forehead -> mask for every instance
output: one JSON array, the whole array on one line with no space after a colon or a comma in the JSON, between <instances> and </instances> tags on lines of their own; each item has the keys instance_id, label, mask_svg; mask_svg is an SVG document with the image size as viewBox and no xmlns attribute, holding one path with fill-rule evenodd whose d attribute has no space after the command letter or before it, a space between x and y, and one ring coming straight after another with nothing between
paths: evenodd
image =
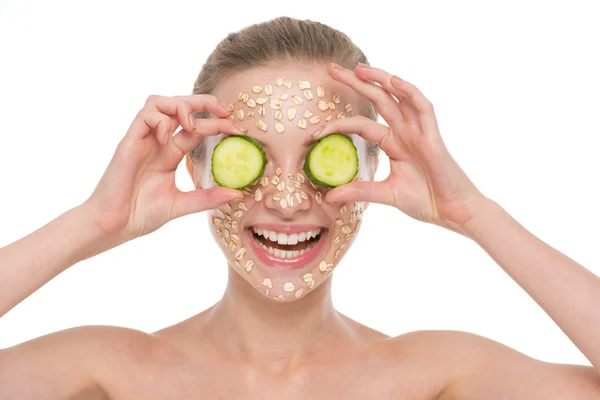
<instances>
[{"instance_id":1,"label":"forehead","mask_svg":"<svg viewBox=\"0 0 600 400\"><path fill-rule=\"evenodd\" d=\"M264 142L279 141L284 137L288 140L301 142L310 138L310 134L329 121L352 116L357 114L359 97L351 88L332 79L327 72L326 65L262 67L250 69L222 79L212 93L227 104L233 104L234 110L232 117L240 127L248 130L248 135Z\"/></svg>"}]
</instances>

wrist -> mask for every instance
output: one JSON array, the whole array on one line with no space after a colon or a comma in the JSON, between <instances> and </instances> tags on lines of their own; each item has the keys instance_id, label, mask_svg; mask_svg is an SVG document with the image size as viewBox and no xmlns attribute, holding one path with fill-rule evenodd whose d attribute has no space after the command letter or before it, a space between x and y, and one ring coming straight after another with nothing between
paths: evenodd
<instances>
[{"instance_id":1,"label":"wrist","mask_svg":"<svg viewBox=\"0 0 600 400\"><path fill-rule=\"evenodd\" d=\"M73 261L77 262L94 256L119 245L127 241L121 234L114 232L110 232L106 231L100 222L96 219L92 208L89 203L85 202L80 205L68 211L69 217L78 223L76 225L78 248L75 255L77 259Z\"/></svg>"},{"instance_id":2,"label":"wrist","mask_svg":"<svg viewBox=\"0 0 600 400\"><path fill-rule=\"evenodd\" d=\"M482 197L478 203L471 217L461 225L460 229L470 238L474 239L481 227L487 224L491 215L497 211L500 205L494 201L486 197Z\"/></svg>"},{"instance_id":3,"label":"wrist","mask_svg":"<svg viewBox=\"0 0 600 400\"><path fill-rule=\"evenodd\" d=\"M463 217L459 219L461 222L455 222L458 220L450 220L441 218L432 223L441 227L457 233L470 239L474 239L474 227L478 225L481 218L483 216L490 212L490 208L496 203L482 194L476 196L472 196L470 200L465 204L469 204L462 213Z\"/></svg>"}]
</instances>

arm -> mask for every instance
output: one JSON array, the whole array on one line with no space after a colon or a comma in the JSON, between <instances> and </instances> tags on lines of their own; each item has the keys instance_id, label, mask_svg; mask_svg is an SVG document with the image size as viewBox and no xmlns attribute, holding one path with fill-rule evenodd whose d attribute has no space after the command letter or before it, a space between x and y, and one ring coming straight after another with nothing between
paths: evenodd
<instances>
[{"instance_id":1,"label":"arm","mask_svg":"<svg viewBox=\"0 0 600 400\"><path fill-rule=\"evenodd\" d=\"M367 201L390 205L418 220L444 227L474 240L543 308L591 362L595 369L581 366L562 366L534 361L497 346L477 345L475 357L465 361L468 373L457 374L461 394L467 399L492 398L486 386L479 383L480 379L488 377L497 398L539 398L545 389L539 383L541 379L548 379L563 396L554 398L568 398L581 393L577 386L567 383L573 379L589 389L584 398L600 397L599 379L600 369L600 342L597 335L600 330L600 282L599 278L563 254L544 243L525 229L498 205L486 197L477 189L447 150L441 137L432 104L414 85L377 68L357 66L354 71L331 66L329 72L332 78L346 84L373 103L389 127L360 117L354 117L333 121L320 131L321 136L332 132L357 133L365 139L379 144L390 160L390 175L381 182L352 182L329 191L324 199L328 202ZM459 347L461 351L471 352L468 347ZM523 374L510 372L522 369ZM532 385L527 376L535 378ZM465 342L469 346L476 342Z\"/></svg>"},{"instance_id":2,"label":"arm","mask_svg":"<svg viewBox=\"0 0 600 400\"><path fill-rule=\"evenodd\" d=\"M93 221L88 210L82 205L66 212L36 231L12 244L0 249L0 317L6 313L50 280L71 266L80 261L98 254L111 247L111 239L103 233Z\"/></svg>"},{"instance_id":3,"label":"arm","mask_svg":"<svg viewBox=\"0 0 600 400\"><path fill-rule=\"evenodd\" d=\"M541 398L549 400L576 399L587 400L600 399L600 346L598 340L598 333L600 329L600 278L565 255L545 243L528 231L495 202L488 200L481 203L481 209L459 229L482 247L498 264L508 274L540 305L590 361L594 367L542 362L501 344L477 335L458 332L449 334L447 344L452 348L461 350L456 356L460 361L448 375L448 386L440 398L441 400L512 399L533 399Z\"/></svg>"},{"instance_id":4,"label":"arm","mask_svg":"<svg viewBox=\"0 0 600 400\"><path fill-rule=\"evenodd\" d=\"M464 228L468 235L486 251L508 275L516 281L547 313L592 364L600 376L600 342L598 334L600 330L600 278L562 253L545 243L527 230L513 218L498 204L490 200L484 203L480 211L465 224Z\"/></svg>"},{"instance_id":5,"label":"arm","mask_svg":"<svg viewBox=\"0 0 600 400\"><path fill-rule=\"evenodd\" d=\"M135 118L125 136L120 143L105 173L90 198L81 205L66 212L36 231L12 244L0 249L0 317L57 275L76 263L140 236L150 233L171 220L188 214L218 207L226 202L244 196L238 191L217 187L205 190L201 189L186 193L179 191L174 182L175 170L185 155L206 136L222 133L242 134L227 117L231 114L213 95L193 95L178 97L151 96ZM197 120L192 117L192 112L210 111L220 118L210 120ZM173 136L180 123L183 129Z\"/></svg>"}]
</instances>

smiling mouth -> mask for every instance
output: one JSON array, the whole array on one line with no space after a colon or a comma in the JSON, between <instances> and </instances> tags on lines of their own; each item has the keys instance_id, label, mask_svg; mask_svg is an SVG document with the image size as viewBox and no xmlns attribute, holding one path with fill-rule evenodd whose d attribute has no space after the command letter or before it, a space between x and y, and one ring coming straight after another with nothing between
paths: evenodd
<instances>
[{"instance_id":1,"label":"smiling mouth","mask_svg":"<svg viewBox=\"0 0 600 400\"><path fill-rule=\"evenodd\" d=\"M301 256L307 253L317 244L321 237L321 233L327 229L321 228L304 232L287 234L265 229L254 227L249 228L253 233L253 237L258 246L273 256L283 259L293 259Z\"/></svg>"},{"instance_id":2,"label":"smiling mouth","mask_svg":"<svg viewBox=\"0 0 600 400\"><path fill-rule=\"evenodd\" d=\"M272 267L288 269L297 269L311 264L318 256L323 251L327 236L328 229L322 227L295 233L284 233L252 226L245 229L246 233L246 240L249 245L249 249L260 262L267 267Z\"/></svg>"}]
</instances>

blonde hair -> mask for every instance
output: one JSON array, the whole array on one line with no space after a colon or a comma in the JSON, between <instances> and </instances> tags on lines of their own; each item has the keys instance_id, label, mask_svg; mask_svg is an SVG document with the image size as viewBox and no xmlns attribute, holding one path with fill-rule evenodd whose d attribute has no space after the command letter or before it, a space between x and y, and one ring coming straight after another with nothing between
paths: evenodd
<instances>
[{"instance_id":1,"label":"blonde hair","mask_svg":"<svg viewBox=\"0 0 600 400\"><path fill-rule=\"evenodd\" d=\"M333 62L352 70L358 62L368 64L366 56L350 39L346 34L321 23L309 20L301 20L288 17L279 17L268 21L249 26L235 33L231 33L217 45L203 66L194 84L193 94L210 94L221 79L241 71L269 65L283 65L297 62L326 63ZM358 106L360 114L377 121L378 114L372 103L363 98L363 103ZM191 159L195 161L200 159L205 148L201 143L190 152ZM369 154L375 157L379 149L377 144L369 143ZM196 118L209 118L207 111L194 114Z\"/></svg>"}]
</instances>

